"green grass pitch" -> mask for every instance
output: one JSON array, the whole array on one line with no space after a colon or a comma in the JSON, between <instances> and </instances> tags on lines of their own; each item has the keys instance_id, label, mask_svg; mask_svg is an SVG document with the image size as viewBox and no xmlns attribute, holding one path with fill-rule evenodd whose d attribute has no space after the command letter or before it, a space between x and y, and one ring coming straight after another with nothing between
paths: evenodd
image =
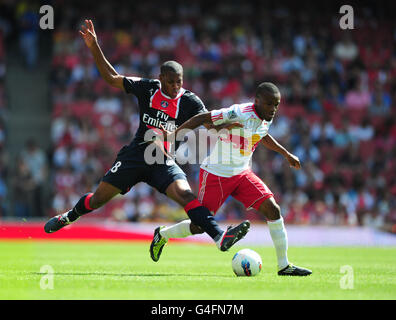
<instances>
[{"instance_id":1,"label":"green grass pitch","mask_svg":"<svg viewBox=\"0 0 396 320\"><path fill-rule=\"evenodd\" d=\"M275 250L271 247L248 246L261 255L263 262L262 272L256 277L236 277L231 270L231 260L236 251L245 247L235 246L228 252L220 252L212 245L168 243L158 263L151 261L148 250L150 243L122 242L47 242L5 241L0 243L0 300L23 299L155 299L186 300L212 299L219 300L240 299L244 300L281 299L396 299L396 248L290 247L288 253L291 262L314 270L310 277L298 278L277 276ZM347 274L341 272L341 267L347 265L353 268L353 289L342 289L339 284ZM42 289L39 284L50 285L45 269L40 269L47 265L53 269L53 289Z\"/></svg>"}]
</instances>

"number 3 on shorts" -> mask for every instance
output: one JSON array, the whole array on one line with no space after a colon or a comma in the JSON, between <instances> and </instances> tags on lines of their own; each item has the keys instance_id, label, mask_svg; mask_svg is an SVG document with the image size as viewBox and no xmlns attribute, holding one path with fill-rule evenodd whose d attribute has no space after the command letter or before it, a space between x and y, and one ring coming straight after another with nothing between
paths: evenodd
<instances>
[{"instance_id":1,"label":"number 3 on shorts","mask_svg":"<svg viewBox=\"0 0 396 320\"><path fill-rule=\"evenodd\" d=\"M112 167L110 171L113 173L116 173L118 169L121 165L121 161L117 161L119 162L116 162L114 166Z\"/></svg>"}]
</instances>

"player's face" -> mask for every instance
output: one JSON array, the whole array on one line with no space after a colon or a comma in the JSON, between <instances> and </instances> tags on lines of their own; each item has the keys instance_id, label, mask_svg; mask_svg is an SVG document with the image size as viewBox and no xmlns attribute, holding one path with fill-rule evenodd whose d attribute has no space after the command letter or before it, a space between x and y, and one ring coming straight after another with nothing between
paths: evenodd
<instances>
[{"instance_id":1,"label":"player's face","mask_svg":"<svg viewBox=\"0 0 396 320\"><path fill-rule=\"evenodd\" d=\"M183 84L183 76L184 75L173 72L168 72L164 74L160 74L161 88L162 91L167 95L172 98L175 98L178 94Z\"/></svg>"},{"instance_id":2,"label":"player's face","mask_svg":"<svg viewBox=\"0 0 396 320\"><path fill-rule=\"evenodd\" d=\"M255 101L255 105L257 106L260 111L261 114L266 121L271 121L274 117L278 109L279 103L280 105L280 100L281 98L280 93L277 93L272 95L268 94L263 96L256 97Z\"/></svg>"}]
</instances>

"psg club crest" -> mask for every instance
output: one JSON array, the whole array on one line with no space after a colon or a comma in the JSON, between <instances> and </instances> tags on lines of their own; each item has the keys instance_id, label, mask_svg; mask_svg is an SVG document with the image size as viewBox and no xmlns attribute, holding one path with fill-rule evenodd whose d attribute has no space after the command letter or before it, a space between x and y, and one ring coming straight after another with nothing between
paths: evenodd
<instances>
[{"instance_id":1,"label":"psg club crest","mask_svg":"<svg viewBox=\"0 0 396 320\"><path fill-rule=\"evenodd\" d=\"M160 102L162 108L167 108L168 106L168 102L164 100L162 102L161 100L161 104Z\"/></svg>"}]
</instances>

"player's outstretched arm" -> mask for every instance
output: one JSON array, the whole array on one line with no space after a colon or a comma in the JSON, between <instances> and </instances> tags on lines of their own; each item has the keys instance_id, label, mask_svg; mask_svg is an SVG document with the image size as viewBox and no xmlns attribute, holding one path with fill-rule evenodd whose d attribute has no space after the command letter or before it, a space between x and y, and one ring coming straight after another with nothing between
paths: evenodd
<instances>
[{"instance_id":1,"label":"player's outstretched arm","mask_svg":"<svg viewBox=\"0 0 396 320\"><path fill-rule=\"evenodd\" d=\"M209 129L214 129L218 131L222 129L231 129L235 127L243 127L243 125L237 122L233 122L225 123L221 125L214 125L211 116L211 112L203 112L205 113L200 113L194 116L185 122L174 131L172 132L167 131L163 126L161 128L164 134L164 139L168 141L174 141L174 138L177 137L178 133L186 129L193 130L202 125Z\"/></svg>"},{"instance_id":2,"label":"player's outstretched arm","mask_svg":"<svg viewBox=\"0 0 396 320\"><path fill-rule=\"evenodd\" d=\"M175 138L180 131L187 129L193 130L198 127L205 124L213 124L211 118L211 113L209 112L204 112L196 115L191 118L185 122L175 130L176 131L171 132L167 130L161 124L161 129L163 132L165 141L171 141L169 142L175 141Z\"/></svg>"},{"instance_id":3,"label":"player's outstretched arm","mask_svg":"<svg viewBox=\"0 0 396 320\"><path fill-rule=\"evenodd\" d=\"M218 132L224 129L230 130L234 128L238 127L242 128L243 126L241 123L237 122L233 122L229 123L225 123L220 125L214 125L213 123L209 124L210 123L204 123L203 125L206 129L210 130L213 129L217 131Z\"/></svg>"},{"instance_id":4,"label":"player's outstretched arm","mask_svg":"<svg viewBox=\"0 0 396 320\"><path fill-rule=\"evenodd\" d=\"M262 143L269 149L277 152L283 155L288 161L291 167L293 167L296 169L300 169L301 167L300 161L299 161L298 157L292 154L288 151L278 142L269 134L268 134L262 139Z\"/></svg>"},{"instance_id":5,"label":"player's outstretched arm","mask_svg":"<svg viewBox=\"0 0 396 320\"><path fill-rule=\"evenodd\" d=\"M81 29L79 32L88 48L89 48L94 58L97 67L102 77L106 82L112 86L117 88L124 89L123 84L123 80L124 76L118 74L111 64L107 60L104 55L98 43L97 38L92 20L85 20L85 25L81 25Z\"/></svg>"}]
</instances>

